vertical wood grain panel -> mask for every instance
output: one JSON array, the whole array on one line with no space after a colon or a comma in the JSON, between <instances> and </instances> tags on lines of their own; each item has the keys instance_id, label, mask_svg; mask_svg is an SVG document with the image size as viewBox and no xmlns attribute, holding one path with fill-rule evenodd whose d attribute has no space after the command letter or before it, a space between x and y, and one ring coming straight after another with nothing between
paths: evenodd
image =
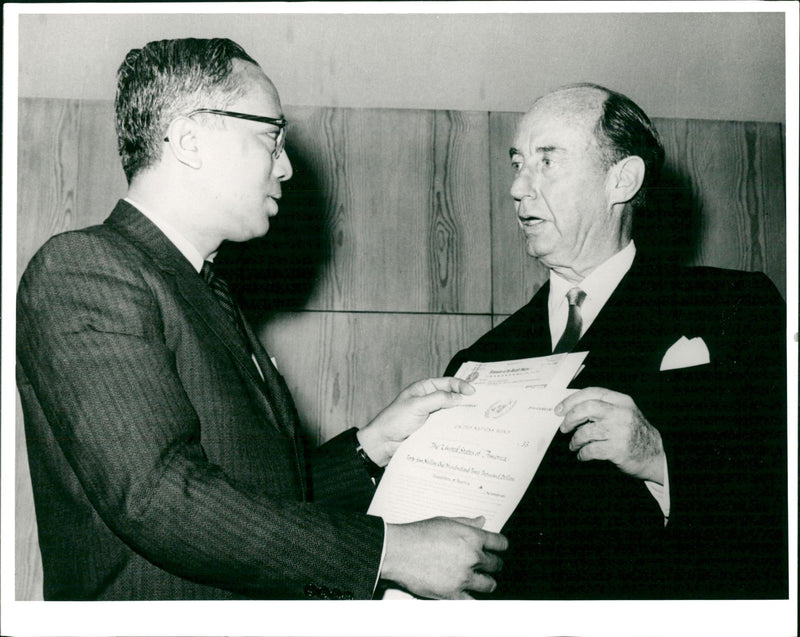
<instances>
[{"instance_id":1,"label":"vertical wood grain panel","mask_svg":"<svg viewBox=\"0 0 800 637\"><path fill-rule=\"evenodd\" d=\"M492 231L492 283L493 313L498 314L511 314L525 304L547 279L547 270L526 252L522 233L518 225L513 201L510 191L513 175L510 163L509 149L512 145L516 127L523 114L492 112L490 116L490 158Z\"/></svg>"},{"instance_id":2,"label":"vertical wood grain panel","mask_svg":"<svg viewBox=\"0 0 800 637\"><path fill-rule=\"evenodd\" d=\"M17 281L36 250L53 234L76 227L76 191L78 176L78 147L80 104L74 100L22 99L19 103L19 129L17 191L18 195L17 228Z\"/></svg>"},{"instance_id":3,"label":"vertical wood grain panel","mask_svg":"<svg viewBox=\"0 0 800 637\"><path fill-rule=\"evenodd\" d=\"M291 110L293 143L301 161L317 174L325 202L325 226L330 258L307 307L327 310L488 312L490 293L489 193L486 175L487 114L453 112L299 108Z\"/></svg>"},{"instance_id":4,"label":"vertical wood grain panel","mask_svg":"<svg viewBox=\"0 0 800 637\"><path fill-rule=\"evenodd\" d=\"M660 130L669 159L680 167L689 180L693 196L692 204L700 221L692 263L734 269L768 271L767 222L772 230L785 224L785 217L782 148L779 125L766 123L687 120L658 120L656 124ZM785 240L776 244L775 249L785 255Z\"/></svg>"},{"instance_id":5,"label":"vertical wood grain panel","mask_svg":"<svg viewBox=\"0 0 800 637\"><path fill-rule=\"evenodd\" d=\"M310 440L319 443L350 427L365 425L408 384L421 378L440 376L455 352L471 343L491 328L490 317L457 315L317 312L299 312L280 315L261 330L261 337L287 381Z\"/></svg>"},{"instance_id":6,"label":"vertical wood grain panel","mask_svg":"<svg viewBox=\"0 0 800 637\"><path fill-rule=\"evenodd\" d=\"M85 102L28 98L19 100L17 281L31 257L48 238L60 232L100 223L107 217L117 200L125 194L126 186L116 148L112 104L105 102Z\"/></svg>"},{"instance_id":7,"label":"vertical wood grain panel","mask_svg":"<svg viewBox=\"0 0 800 637\"><path fill-rule=\"evenodd\" d=\"M430 195L427 251L432 289L427 310L439 312L488 312L490 307L491 240L490 190L485 162L488 148L488 115L484 113L470 113L450 111L436 111L435 116L432 187Z\"/></svg>"},{"instance_id":8,"label":"vertical wood grain panel","mask_svg":"<svg viewBox=\"0 0 800 637\"><path fill-rule=\"evenodd\" d=\"M127 186L117 148L113 102L103 101L87 101L82 104L80 121L78 186L77 191L77 221L83 226L100 223L106 219L119 199L126 194Z\"/></svg>"},{"instance_id":9,"label":"vertical wood grain panel","mask_svg":"<svg viewBox=\"0 0 800 637\"><path fill-rule=\"evenodd\" d=\"M764 216L765 272L775 284L785 299L787 291L786 250L787 219L786 214L786 180L784 127L779 124L766 124L758 123L759 134L758 143L756 147L756 164L758 172L754 180L763 206Z\"/></svg>"},{"instance_id":10,"label":"vertical wood grain panel","mask_svg":"<svg viewBox=\"0 0 800 637\"><path fill-rule=\"evenodd\" d=\"M35 516L32 487L25 440L24 424L19 396L17 393L15 402L16 416L15 452L16 456L15 475L15 600L43 600L42 590L43 576L41 558L38 542L38 529Z\"/></svg>"}]
</instances>

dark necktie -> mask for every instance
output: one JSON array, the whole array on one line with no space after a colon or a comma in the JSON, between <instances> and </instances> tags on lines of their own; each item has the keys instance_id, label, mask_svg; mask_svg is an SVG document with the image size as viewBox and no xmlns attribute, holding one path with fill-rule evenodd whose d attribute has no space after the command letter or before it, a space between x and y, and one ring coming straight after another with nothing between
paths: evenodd
<instances>
[{"instance_id":1,"label":"dark necktie","mask_svg":"<svg viewBox=\"0 0 800 637\"><path fill-rule=\"evenodd\" d=\"M236 304L231 295L227 282L216 274L212 263L208 261L204 261L201 271L201 275L206 283L211 289L223 309L243 337L244 333Z\"/></svg>"},{"instance_id":2,"label":"dark necktie","mask_svg":"<svg viewBox=\"0 0 800 637\"><path fill-rule=\"evenodd\" d=\"M270 402L270 406L278 419L278 423L293 429L296 425L297 419L296 411L287 386L270 359L263 346L258 346L264 355L260 359L261 363L256 363L256 357L247 331L244 325L243 319L236 303L232 297L227 282L216 274L212 262L204 261L201 271L201 275L212 291L225 312L236 328L243 342L258 368Z\"/></svg>"},{"instance_id":3,"label":"dark necktie","mask_svg":"<svg viewBox=\"0 0 800 637\"><path fill-rule=\"evenodd\" d=\"M570 352L576 345L580 337L582 326L582 320L580 311L580 307L586 297L586 293L578 287L573 287L567 293L567 298L569 305L569 311L566 329L553 350L554 354Z\"/></svg>"}]
</instances>

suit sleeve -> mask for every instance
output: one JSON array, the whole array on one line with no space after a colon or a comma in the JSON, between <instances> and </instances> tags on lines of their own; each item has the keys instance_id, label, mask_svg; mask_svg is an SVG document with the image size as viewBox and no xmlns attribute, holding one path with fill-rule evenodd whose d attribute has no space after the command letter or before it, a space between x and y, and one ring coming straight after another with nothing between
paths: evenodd
<instances>
[{"instance_id":1,"label":"suit sleeve","mask_svg":"<svg viewBox=\"0 0 800 637\"><path fill-rule=\"evenodd\" d=\"M118 245L85 238L55 240L31 262L18 294L18 358L65 457L97 514L120 539L155 565L178 576L254 597L301 597L308 583L343 589L360 599L371 597L384 541L382 520L293 500L273 499L237 485L234 479L208 460L201 444L200 421L181 384L172 352L165 345L162 317L153 291L141 273L118 256Z\"/></svg>"},{"instance_id":2,"label":"suit sleeve","mask_svg":"<svg viewBox=\"0 0 800 637\"><path fill-rule=\"evenodd\" d=\"M355 435L358 429L352 428L329 440L324 444L311 452L309 460L312 472L313 501L342 510L364 512L368 508L375 491L375 485L361 460L356 453L357 441Z\"/></svg>"}]
</instances>

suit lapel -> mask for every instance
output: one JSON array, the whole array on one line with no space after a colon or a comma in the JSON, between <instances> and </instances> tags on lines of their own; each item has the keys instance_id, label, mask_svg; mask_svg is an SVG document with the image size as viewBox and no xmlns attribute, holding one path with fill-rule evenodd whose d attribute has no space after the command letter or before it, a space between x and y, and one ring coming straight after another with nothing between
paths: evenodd
<instances>
[{"instance_id":1,"label":"suit lapel","mask_svg":"<svg viewBox=\"0 0 800 637\"><path fill-rule=\"evenodd\" d=\"M306 473L304 453L300 439L296 434L300 426L298 413L291 394L282 376L272 362L267 352L243 315L241 321L253 355L265 378L258 377L257 384L260 390L259 395L264 397L263 406L272 416L271 420L282 430L288 434L292 441L295 465L299 476L304 476ZM299 483L302 494L302 499L306 500L308 493L305 481L301 479ZM250 368L254 367L251 360Z\"/></svg>"},{"instance_id":2,"label":"suit lapel","mask_svg":"<svg viewBox=\"0 0 800 637\"><path fill-rule=\"evenodd\" d=\"M574 351L588 351L583 382L590 382L593 368L602 373L608 381L617 378L632 382L644 371L657 371L663 353L676 336L675 322L671 313L673 305L667 298L673 286L666 281L662 269L637 257L630 269L599 314L575 347Z\"/></svg>"},{"instance_id":3,"label":"suit lapel","mask_svg":"<svg viewBox=\"0 0 800 637\"><path fill-rule=\"evenodd\" d=\"M186 302L190 305L227 349L245 377L251 382L261 386L261 379L251 357L245 342L228 316L215 298L210 290L192 268L189 274L176 273L175 280L178 291Z\"/></svg>"},{"instance_id":4,"label":"suit lapel","mask_svg":"<svg viewBox=\"0 0 800 637\"><path fill-rule=\"evenodd\" d=\"M265 379L258 378L259 385L266 394L273 412L279 415L279 419L285 429L294 434L299 423L296 408L287 385L270 358L257 336L243 316L240 317L253 355Z\"/></svg>"},{"instance_id":5,"label":"suit lapel","mask_svg":"<svg viewBox=\"0 0 800 637\"><path fill-rule=\"evenodd\" d=\"M279 429L294 435L295 427L292 418L281 418L279 413L286 413L283 403L274 409L265 391L264 384L255 366L245 343L212 292L189 262L171 241L144 215L136 208L124 201L120 201L105 223L113 227L127 239L144 251L165 274L173 279L178 293L214 334L225 346L247 384L258 389L252 393L269 416L268 420ZM260 366L267 356L254 334L248 329L248 336Z\"/></svg>"}]
</instances>

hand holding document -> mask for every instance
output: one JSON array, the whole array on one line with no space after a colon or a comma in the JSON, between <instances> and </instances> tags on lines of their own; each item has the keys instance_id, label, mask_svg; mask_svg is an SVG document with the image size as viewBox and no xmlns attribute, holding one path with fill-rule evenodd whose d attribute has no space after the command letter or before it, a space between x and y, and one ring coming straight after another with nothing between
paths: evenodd
<instances>
[{"instance_id":1,"label":"hand holding document","mask_svg":"<svg viewBox=\"0 0 800 637\"><path fill-rule=\"evenodd\" d=\"M390 523L406 523L438 516L471 518L484 516L486 530L499 532L518 504L532 479L561 421L553 412L553 408L571 392L565 387L579 371L586 353L579 353L491 363L466 362L455 375L468 381L478 390L471 396L465 396L460 405L432 414L423 426L402 443L387 467L368 511ZM389 590L384 598L409 597L400 591Z\"/></svg>"}]
</instances>

